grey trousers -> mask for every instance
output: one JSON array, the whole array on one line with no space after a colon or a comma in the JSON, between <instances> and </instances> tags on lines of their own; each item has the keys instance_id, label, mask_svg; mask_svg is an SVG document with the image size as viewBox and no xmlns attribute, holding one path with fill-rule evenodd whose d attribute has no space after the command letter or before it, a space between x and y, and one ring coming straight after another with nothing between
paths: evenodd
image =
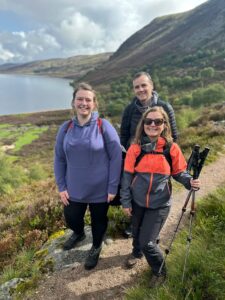
<instances>
[{"instance_id":1,"label":"grey trousers","mask_svg":"<svg viewBox=\"0 0 225 300\"><path fill-rule=\"evenodd\" d=\"M133 202L132 212L133 240L133 252L132 252L135 257L141 257L142 252L143 253L149 265L151 266L153 274L157 275L163 260L163 255L157 243L158 236L168 216L171 207L167 207L156 209L150 209L138 206L137 204ZM166 273L165 265L162 270L162 273Z\"/></svg>"}]
</instances>

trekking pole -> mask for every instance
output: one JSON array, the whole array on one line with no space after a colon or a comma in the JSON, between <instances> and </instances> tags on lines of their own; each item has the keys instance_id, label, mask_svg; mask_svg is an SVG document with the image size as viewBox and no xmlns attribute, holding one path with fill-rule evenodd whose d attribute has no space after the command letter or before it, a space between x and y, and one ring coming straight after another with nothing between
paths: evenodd
<instances>
[{"instance_id":1,"label":"trekking pole","mask_svg":"<svg viewBox=\"0 0 225 300\"><path fill-rule=\"evenodd\" d=\"M188 239L189 243L188 251L189 251L191 239L191 235L192 227L193 217L195 213L195 194L196 190L192 189L191 189L188 194L183 207L181 215L179 219L173 235L168 247L168 248L165 249L165 255L164 257L158 273L160 275L162 271L162 269L165 264L166 259L170 251L175 238L182 219L187 207L189 201L192 195L191 213L190 211L190 215L191 214L189 230L189 235ZM199 153L200 147L199 145L195 145L187 164L187 171L190 173L193 168L193 179L197 179L199 176L204 163L209 151L209 148L205 148L202 152L203 153ZM186 253L185 263L185 267L186 267L187 255ZM184 278L184 272L183 270L183 274L182 278Z\"/></svg>"},{"instance_id":2,"label":"trekking pole","mask_svg":"<svg viewBox=\"0 0 225 300\"><path fill-rule=\"evenodd\" d=\"M182 277L182 283L184 282L184 278L186 269L187 260L189 253L192 237L192 227L193 221L195 214L195 190L193 190L192 195L191 209L190 214L189 228L188 232L187 241L185 257L183 270Z\"/></svg>"},{"instance_id":3,"label":"trekking pole","mask_svg":"<svg viewBox=\"0 0 225 300\"><path fill-rule=\"evenodd\" d=\"M189 253L191 244L192 236L192 229L193 221L195 214L196 210L195 203L195 194L196 190L192 189L192 200L191 204L190 217L188 233L187 240L186 250L184 264L182 276L182 283L184 282L184 278L186 269L187 260ZM196 157L192 159L194 160L193 161L189 167L189 173L193 167L193 179L197 179L199 176L203 166L206 158L209 152L209 148L205 148L200 154L199 151L200 147L199 149L197 146L195 146L196 154L195 153ZM195 159L195 164L194 162Z\"/></svg>"},{"instance_id":4,"label":"trekking pole","mask_svg":"<svg viewBox=\"0 0 225 300\"><path fill-rule=\"evenodd\" d=\"M172 247L172 245L177 234L178 230L179 227L184 214L186 211L187 206L193 192L193 190L190 190L185 201L184 205L182 209L182 212L179 219L170 242L168 248L165 249L165 255L162 263L159 270L158 274L161 274L162 270L163 267L166 261L168 254L169 254Z\"/></svg>"}]
</instances>

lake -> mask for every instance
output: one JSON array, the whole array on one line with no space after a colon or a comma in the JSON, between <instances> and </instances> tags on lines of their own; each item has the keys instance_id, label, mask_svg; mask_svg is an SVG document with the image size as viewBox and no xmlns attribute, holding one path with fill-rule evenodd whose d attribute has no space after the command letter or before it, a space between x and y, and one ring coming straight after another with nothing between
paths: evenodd
<instances>
[{"instance_id":1,"label":"lake","mask_svg":"<svg viewBox=\"0 0 225 300\"><path fill-rule=\"evenodd\" d=\"M36 112L52 110L67 109L71 108L70 104L71 102L73 89L69 85L70 80L37 76L17 75L10 75L0 74L0 115L17 114L21 113Z\"/></svg>"}]
</instances>

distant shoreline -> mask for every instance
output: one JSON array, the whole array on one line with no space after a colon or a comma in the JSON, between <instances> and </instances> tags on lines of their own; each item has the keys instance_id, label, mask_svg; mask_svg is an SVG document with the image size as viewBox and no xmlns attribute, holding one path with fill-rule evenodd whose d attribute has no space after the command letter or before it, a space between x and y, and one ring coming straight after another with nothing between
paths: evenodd
<instances>
[{"instance_id":1,"label":"distant shoreline","mask_svg":"<svg viewBox=\"0 0 225 300\"><path fill-rule=\"evenodd\" d=\"M7 72L0 71L0 75L6 75L21 76L25 76L40 77L53 78L67 80L74 80L74 77L62 76L55 76L55 74L43 74L27 73L12 72L6 71Z\"/></svg>"}]
</instances>

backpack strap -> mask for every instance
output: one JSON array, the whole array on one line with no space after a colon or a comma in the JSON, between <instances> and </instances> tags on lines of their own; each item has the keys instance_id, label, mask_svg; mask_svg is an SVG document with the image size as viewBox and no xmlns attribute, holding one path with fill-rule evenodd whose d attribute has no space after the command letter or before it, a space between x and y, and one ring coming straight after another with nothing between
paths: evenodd
<instances>
[{"instance_id":1,"label":"backpack strap","mask_svg":"<svg viewBox=\"0 0 225 300\"><path fill-rule=\"evenodd\" d=\"M68 130L73 127L73 120L71 120L73 119L69 120L65 129L64 131L66 134Z\"/></svg>"},{"instance_id":2,"label":"backpack strap","mask_svg":"<svg viewBox=\"0 0 225 300\"><path fill-rule=\"evenodd\" d=\"M142 159L147 153L145 151L141 149L141 151L139 155L137 156L134 167L136 167Z\"/></svg>"},{"instance_id":3,"label":"backpack strap","mask_svg":"<svg viewBox=\"0 0 225 300\"><path fill-rule=\"evenodd\" d=\"M146 152L143 150L141 150L140 154L137 156L134 167L135 167L139 164L143 157L147 154L163 154L165 157L167 161L170 166L171 173L172 171L172 159L170 153L170 149L172 144L170 144L166 143L166 144L163 148L163 152L152 151L150 152Z\"/></svg>"},{"instance_id":4,"label":"backpack strap","mask_svg":"<svg viewBox=\"0 0 225 300\"><path fill-rule=\"evenodd\" d=\"M104 141L104 138L102 124L103 123L102 118L98 118L97 120L97 124L99 128L101 135L102 133L103 139ZM104 142L105 144L105 141Z\"/></svg>"},{"instance_id":5,"label":"backpack strap","mask_svg":"<svg viewBox=\"0 0 225 300\"><path fill-rule=\"evenodd\" d=\"M170 166L171 174L172 172L172 159L170 153L170 151L172 144L168 144L168 143L164 146L163 150L163 154L165 157Z\"/></svg>"}]
</instances>

